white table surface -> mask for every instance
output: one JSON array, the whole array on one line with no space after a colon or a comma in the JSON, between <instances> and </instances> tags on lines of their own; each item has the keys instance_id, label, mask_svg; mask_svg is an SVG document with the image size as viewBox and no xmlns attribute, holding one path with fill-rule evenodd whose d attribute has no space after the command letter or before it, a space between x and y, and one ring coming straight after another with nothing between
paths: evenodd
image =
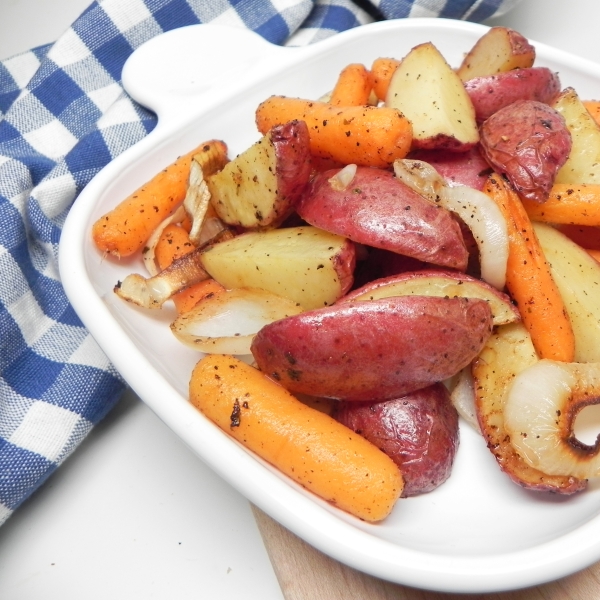
<instances>
[{"instance_id":1,"label":"white table surface","mask_svg":"<svg viewBox=\"0 0 600 600\"><path fill-rule=\"evenodd\" d=\"M247 501L205 467L152 412L131 393L126 393L117 408L103 421L43 487L0 528L0 598L4 600L37 600L41 598L137 600L148 599L279 600L283 598ZM543 0L524 0L510 13L489 23L512 26L528 37L600 62L597 25L600 20L599 0L577 0L550 2ZM55 40L88 5L88 0L0 0L0 58Z\"/></svg>"}]
</instances>

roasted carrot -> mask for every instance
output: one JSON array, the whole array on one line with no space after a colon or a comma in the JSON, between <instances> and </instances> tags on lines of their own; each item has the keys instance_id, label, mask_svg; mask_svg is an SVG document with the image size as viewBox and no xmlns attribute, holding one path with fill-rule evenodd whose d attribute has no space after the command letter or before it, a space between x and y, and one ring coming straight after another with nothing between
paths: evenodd
<instances>
[{"instance_id":1,"label":"roasted carrot","mask_svg":"<svg viewBox=\"0 0 600 600\"><path fill-rule=\"evenodd\" d=\"M195 247L189 238L189 233L182 227L176 224L168 224L161 234L154 250L155 254L155 259L158 267L161 271L168 266L176 259L192 251Z\"/></svg>"},{"instance_id":2,"label":"roasted carrot","mask_svg":"<svg viewBox=\"0 0 600 600\"><path fill-rule=\"evenodd\" d=\"M178 314L182 314L192 309L196 304L218 292L224 291L226 289L214 279L206 279L190 286L174 295L172 299Z\"/></svg>"},{"instance_id":3,"label":"roasted carrot","mask_svg":"<svg viewBox=\"0 0 600 600\"><path fill-rule=\"evenodd\" d=\"M372 522L380 521L390 513L403 488L403 481L400 471L393 461L373 444L324 413L302 403L281 386L253 367L231 356L223 355L208 355L198 362L192 373L189 389L191 403L227 433L301 485L340 508L364 520Z\"/></svg>"},{"instance_id":4,"label":"roasted carrot","mask_svg":"<svg viewBox=\"0 0 600 600\"><path fill-rule=\"evenodd\" d=\"M600 250L587 249L587 251L596 261L600 262Z\"/></svg>"},{"instance_id":5,"label":"roasted carrot","mask_svg":"<svg viewBox=\"0 0 600 600\"><path fill-rule=\"evenodd\" d=\"M396 159L405 157L410 150L412 139L412 124L400 111L392 108L367 106L351 107L336 107L327 103L280 96L272 96L258 106L256 113L256 121L259 131L264 134L276 125L294 120L304 120L309 127L311 152L321 158L331 159L342 164L353 164L385 168L391 166Z\"/></svg>"},{"instance_id":6,"label":"roasted carrot","mask_svg":"<svg viewBox=\"0 0 600 600\"><path fill-rule=\"evenodd\" d=\"M373 89L378 99L385 102L390 81L397 67L400 65L401 61L396 59L390 58L380 57L375 59L371 67L371 74Z\"/></svg>"},{"instance_id":7,"label":"roasted carrot","mask_svg":"<svg viewBox=\"0 0 600 600\"><path fill-rule=\"evenodd\" d=\"M370 72L364 65L357 63L353 63L346 66L341 72L335 85L330 98L329 103L335 106L358 106L367 105L373 87Z\"/></svg>"},{"instance_id":8,"label":"roasted carrot","mask_svg":"<svg viewBox=\"0 0 600 600\"><path fill-rule=\"evenodd\" d=\"M203 144L179 158L130 195L112 210L101 217L94 224L92 230L93 241L100 251L119 257L129 256L142 248L154 230L185 198L187 187L191 160L195 154L207 152L215 145L226 145L222 142L213 140Z\"/></svg>"},{"instance_id":9,"label":"roasted carrot","mask_svg":"<svg viewBox=\"0 0 600 600\"><path fill-rule=\"evenodd\" d=\"M554 183L549 196L545 202L539 203L533 201L523 200L523 204L528 214L532 220L558 224L570 224L594 226L600 226L600 185L594 184L585 184L575 185Z\"/></svg>"},{"instance_id":10,"label":"roasted carrot","mask_svg":"<svg viewBox=\"0 0 600 600\"><path fill-rule=\"evenodd\" d=\"M600 125L600 101L594 100L587 100L582 102L585 107L591 115L598 125Z\"/></svg>"},{"instance_id":11,"label":"roasted carrot","mask_svg":"<svg viewBox=\"0 0 600 600\"><path fill-rule=\"evenodd\" d=\"M530 334L535 348L540 357L568 362L573 362L575 347L574 334L565 307L529 218L516 192L498 174L493 174L488 179L483 191L496 202L506 219L509 236L509 253L507 267L506 287L520 311L522 319Z\"/></svg>"}]
</instances>

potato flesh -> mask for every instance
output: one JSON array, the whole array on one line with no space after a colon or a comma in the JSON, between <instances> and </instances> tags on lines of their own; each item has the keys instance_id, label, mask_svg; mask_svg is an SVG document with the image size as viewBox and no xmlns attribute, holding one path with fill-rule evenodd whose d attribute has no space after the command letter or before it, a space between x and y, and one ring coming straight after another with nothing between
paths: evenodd
<instances>
[{"instance_id":1,"label":"potato flesh","mask_svg":"<svg viewBox=\"0 0 600 600\"><path fill-rule=\"evenodd\" d=\"M514 69L531 67L534 63L536 54L535 49L523 35L506 27L493 27L479 39L464 59L457 71L458 76L465 82L475 77L486 76L509 71Z\"/></svg>"},{"instance_id":2,"label":"potato flesh","mask_svg":"<svg viewBox=\"0 0 600 600\"><path fill-rule=\"evenodd\" d=\"M278 225L289 215L308 181L310 174L309 138L305 122L291 122L284 125L275 127L247 150L228 163L220 172L205 178L211 195L211 202L219 217L229 225L252 229Z\"/></svg>"},{"instance_id":3,"label":"potato flesh","mask_svg":"<svg viewBox=\"0 0 600 600\"><path fill-rule=\"evenodd\" d=\"M589 113L573 88L566 88L552 106L563 116L572 138L572 147L568 159L558 172L556 178L556 183L577 184L600 184L600 127Z\"/></svg>"},{"instance_id":4,"label":"potato flesh","mask_svg":"<svg viewBox=\"0 0 600 600\"><path fill-rule=\"evenodd\" d=\"M500 325L520 320L519 312L511 302L508 296L482 281L458 272L444 272L432 270L424 270L405 273L395 277L390 277L367 284L344 297L341 301L352 301L371 300L395 296L410 295L419 295L424 296L478 298L485 300L490 304L494 325Z\"/></svg>"},{"instance_id":5,"label":"potato flesh","mask_svg":"<svg viewBox=\"0 0 600 600\"><path fill-rule=\"evenodd\" d=\"M392 76L386 98L386 105L400 110L413 124L413 147L430 149L435 148L442 148L465 151L474 146L480 140L475 117L475 110L462 82L434 45L429 42L415 47L403 60Z\"/></svg>"},{"instance_id":6,"label":"potato flesh","mask_svg":"<svg viewBox=\"0 0 600 600\"><path fill-rule=\"evenodd\" d=\"M316 308L332 304L346 292L352 284L355 256L354 245L343 237L308 226L278 229L261 232L249 232L212 247L203 254L202 263L207 272L225 288L259 288L292 299L306 309Z\"/></svg>"},{"instance_id":7,"label":"potato flesh","mask_svg":"<svg viewBox=\"0 0 600 600\"><path fill-rule=\"evenodd\" d=\"M516 483L528 489L542 491L551 491L562 494L570 494L580 491L586 487L586 482L573 477L551 476L530 466L519 454L511 443L504 424L504 408L510 387L516 375L529 366L537 363L538 358L526 328L521 322L500 327L491 335L479 356L473 363L472 371L474 380L475 401L479 425L489 448L502 470Z\"/></svg>"},{"instance_id":8,"label":"potato flesh","mask_svg":"<svg viewBox=\"0 0 600 600\"><path fill-rule=\"evenodd\" d=\"M551 269L552 274L563 300L572 325L575 338L575 362L600 362L600 264L590 256L587 252L551 226L534 222L534 228Z\"/></svg>"}]
</instances>

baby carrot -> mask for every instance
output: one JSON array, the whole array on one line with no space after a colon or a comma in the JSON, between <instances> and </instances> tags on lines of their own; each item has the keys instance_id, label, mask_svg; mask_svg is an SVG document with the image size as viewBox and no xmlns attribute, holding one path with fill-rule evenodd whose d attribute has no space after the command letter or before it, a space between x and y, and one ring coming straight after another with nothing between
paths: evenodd
<instances>
[{"instance_id":1,"label":"baby carrot","mask_svg":"<svg viewBox=\"0 0 600 600\"><path fill-rule=\"evenodd\" d=\"M600 226L600 185L594 184L582 184L578 185L555 183L552 187L549 197L545 202L539 203L532 201L523 200L523 204L528 214L532 220L558 224L571 224L595 226Z\"/></svg>"},{"instance_id":2,"label":"baby carrot","mask_svg":"<svg viewBox=\"0 0 600 600\"><path fill-rule=\"evenodd\" d=\"M191 161L195 154L209 152L216 145L226 146L222 141L210 141L203 144L179 158L131 194L112 210L98 219L92 227L93 240L99 250L120 257L129 256L142 248L154 230L184 199L186 194Z\"/></svg>"},{"instance_id":3,"label":"baby carrot","mask_svg":"<svg viewBox=\"0 0 600 600\"><path fill-rule=\"evenodd\" d=\"M225 355L207 355L198 362L192 373L189 389L191 403L227 433L301 485L331 503L363 520L373 522L380 521L390 513L403 488L403 480L399 469L391 459L374 445L328 415L302 403L281 386L253 367L231 356Z\"/></svg>"},{"instance_id":4,"label":"baby carrot","mask_svg":"<svg viewBox=\"0 0 600 600\"><path fill-rule=\"evenodd\" d=\"M600 101L594 100L587 100L582 103L591 115L594 120L600 125Z\"/></svg>"},{"instance_id":5,"label":"baby carrot","mask_svg":"<svg viewBox=\"0 0 600 600\"><path fill-rule=\"evenodd\" d=\"M529 218L516 192L497 174L489 177L483 191L494 200L501 210L507 222L509 237L509 253L507 267L506 287L518 307L525 325L531 336L534 346L540 357L569 362L573 361L575 346L574 334L565 307Z\"/></svg>"},{"instance_id":6,"label":"baby carrot","mask_svg":"<svg viewBox=\"0 0 600 600\"><path fill-rule=\"evenodd\" d=\"M378 99L385 102L390 81L397 67L400 65L401 61L396 59L390 58L380 57L375 59L371 67L371 73L373 89Z\"/></svg>"},{"instance_id":7,"label":"baby carrot","mask_svg":"<svg viewBox=\"0 0 600 600\"><path fill-rule=\"evenodd\" d=\"M354 164L384 168L390 167L396 159L405 157L410 150L412 139L412 124L399 110L387 107L360 106L348 107L335 107L328 103L280 96L272 96L260 104L256 112L256 121L259 131L264 134L276 125L294 120L304 120L309 128L311 152L318 157L330 159L343 164Z\"/></svg>"},{"instance_id":8,"label":"baby carrot","mask_svg":"<svg viewBox=\"0 0 600 600\"><path fill-rule=\"evenodd\" d=\"M172 296L173 301L178 314L182 314L192 309L196 304L218 292L224 291L226 289L214 279L206 279L190 286Z\"/></svg>"},{"instance_id":9,"label":"baby carrot","mask_svg":"<svg viewBox=\"0 0 600 600\"><path fill-rule=\"evenodd\" d=\"M358 106L367 105L372 89L371 75L364 65L357 63L352 63L345 67L341 72L339 76L330 98L329 103L335 106Z\"/></svg>"},{"instance_id":10,"label":"baby carrot","mask_svg":"<svg viewBox=\"0 0 600 600\"><path fill-rule=\"evenodd\" d=\"M172 223L166 226L161 234L154 250L155 254L155 258L158 268L162 270L171 264L177 258L192 251L195 247L189 239L189 233L181 226Z\"/></svg>"}]
</instances>

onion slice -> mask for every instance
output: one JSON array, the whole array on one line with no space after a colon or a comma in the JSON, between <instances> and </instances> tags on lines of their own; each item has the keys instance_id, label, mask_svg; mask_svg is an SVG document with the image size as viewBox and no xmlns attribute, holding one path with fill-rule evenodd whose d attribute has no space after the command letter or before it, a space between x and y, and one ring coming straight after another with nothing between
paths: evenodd
<instances>
[{"instance_id":1,"label":"onion slice","mask_svg":"<svg viewBox=\"0 0 600 600\"><path fill-rule=\"evenodd\" d=\"M332 188L337 191L342 191L346 190L351 183L353 181L357 171L357 164L349 164L344 167L328 180Z\"/></svg>"},{"instance_id":2,"label":"onion slice","mask_svg":"<svg viewBox=\"0 0 600 600\"><path fill-rule=\"evenodd\" d=\"M600 476L600 438L591 446L577 440L573 431L576 416L584 407L594 404L600 404L600 363L567 363L543 359L518 374L510 388L504 409L504 423L513 445L526 462L547 474L569 476L586 479Z\"/></svg>"},{"instance_id":3,"label":"onion slice","mask_svg":"<svg viewBox=\"0 0 600 600\"><path fill-rule=\"evenodd\" d=\"M443 207L459 216L472 232L479 250L481 274L482 279L498 289L503 289L505 285L509 243L506 221L499 208L487 195L476 189L464 186L449 186L435 168L424 161L402 159L394 161L394 170L396 177L415 191L432 202Z\"/></svg>"},{"instance_id":4,"label":"onion slice","mask_svg":"<svg viewBox=\"0 0 600 600\"><path fill-rule=\"evenodd\" d=\"M294 301L260 289L248 288L236 288L216 293L199 302L194 308L178 317L171 325L172 333L185 345L206 353L217 354L249 355L253 337L263 326L283 318L302 312L302 307Z\"/></svg>"},{"instance_id":5,"label":"onion slice","mask_svg":"<svg viewBox=\"0 0 600 600\"><path fill-rule=\"evenodd\" d=\"M481 429L477 417L475 402L474 382L471 369L471 364L463 369L458 373L454 387L451 389L450 398L459 415L477 432L481 434Z\"/></svg>"},{"instance_id":6,"label":"onion slice","mask_svg":"<svg viewBox=\"0 0 600 600\"><path fill-rule=\"evenodd\" d=\"M115 286L114 291L117 296L124 300L145 308L154 309L159 308L176 293L193 284L209 278L208 274L204 269L201 262L202 248L199 248L177 259L168 267L155 276L147 278L135 273L129 275Z\"/></svg>"},{"instance_id":7,"label":"onion slice","mask_svg":"<svg viewBox=\"0 0 600 600\"><path fill-rule=\"evenodd\" d=\"M214 229L215 224L211 222L211 229L209 233L202 232L208 220L214 221L216 219L220 222L215 213L211 210L211 195L205 180L205 177L220 171L228 162L226 145L220 141L212 141L203 146L202 152L196 154L192 157L187 193L182 205L192 222L189 238L197 246L216 233ZM221 223L220 229L224 229L225 225Z\"/></svg>"}]
</instances>

